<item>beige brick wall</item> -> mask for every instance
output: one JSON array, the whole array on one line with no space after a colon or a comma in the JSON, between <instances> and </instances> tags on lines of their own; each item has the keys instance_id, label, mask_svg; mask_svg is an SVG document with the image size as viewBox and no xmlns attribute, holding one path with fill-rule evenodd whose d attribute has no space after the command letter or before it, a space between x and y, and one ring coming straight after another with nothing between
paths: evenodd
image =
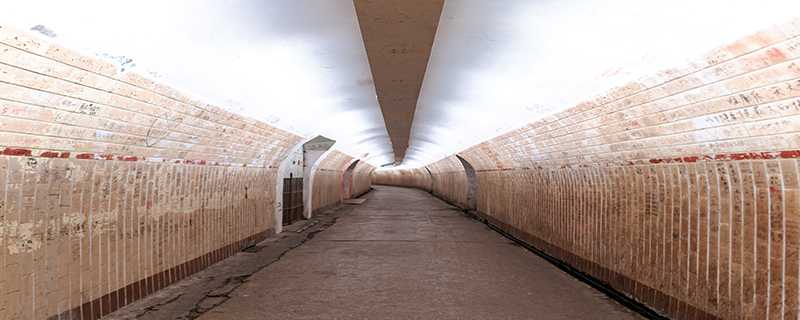
<instances>
[{"instance_id":1,"label":"beige brick wall","mask_svg":"<svg viewBox=\"0 0 800 320\"><path fill-rule=\"evenodd\" d=\"M301 137L252 119L192 99L171 88L132 73L122 73L116 67L0 25L0 205L0 266L0 319L39 319L69 315L74 319L94 319L195 272L240 250L246 244L266 238L274 226L277 167ZM341 192L341 173L316 184L315 191L335 190L336 199L321 198L316 204L336 203ZM340 168L353 159L345 155L328 161L325 167ZM369 184L369 165L357 174L358 189Z\"/></svg>"},{"instance_id":2,"label":"beige brick wall","mask_svg":"<svg viewBox=\"0 0 800 320\"><path fill-rule=\"evenodd\" d=\"M433 193L451 201L459 206L466 207L467 181L464 168L456 156L449 156L427 166L431 171L433 178Z\"/></svg>"},{"instance_id":3,"label":"beige brick wall","mask_svg":"<svg viewBox=\"0 0 800 320\"><path fill-rule=\"evenodd\" d=\"M372 179L372 175L376 168L363 161L359 161L354 169L352 176L351 195L354 199L355 198L371 190L373 181Z\"/></svg>"},{"instance_id":4,"label":"beige brick wall","mask_svg":"<svg viewBox=\"0 0 800 320\"><path fill-rule=\"evenodd\" d=\"M675 319L692 319L708 315L726 319L798 318L798 262L800 258L800 196L798 171L800 146L800 18L755 33L680 66L621 87L579 105L467 149L459 154L471 163L478 174L478 213L503 229ZM428 166L434 173L434 192L458 203L464 195L465 180L447 177L444 173L459 171L453 156ZM401 182L406 185L422 182Z\"/></svg>"},{"instance_id":5,"label":"beige brick wall","mask_svg":"<svg viewBox=\"0 0 800 320\"><path fill-rule=\"evenodd\" d=\"M344 196L344 177L346 169L357 159L338 150L331 150L329 154L320 160L316 168L313 180L314 186L312 190L312 214L316 214L328 208L341 203ZM376 168L362 161L357 164L353 172L352 183L352 191L353 197L367 192L371 187L372 173Z\"/></svg>"}]
</instances>

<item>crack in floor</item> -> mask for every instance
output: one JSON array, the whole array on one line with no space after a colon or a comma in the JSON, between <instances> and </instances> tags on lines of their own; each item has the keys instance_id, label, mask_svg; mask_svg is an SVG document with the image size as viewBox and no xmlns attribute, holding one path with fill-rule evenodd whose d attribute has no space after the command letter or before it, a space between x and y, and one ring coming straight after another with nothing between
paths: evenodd
<instances>
[{"instance_id":1,"label":"crack in floor","mask_svg":"<svg viewBox=\"0 0 800 320\"><path fill-rule=\"evenodd\" d=\"M302 238L297 245L291 246L282 252L273 260L265 264L260 266L254 271L248 274L231 277L226 279L225 284L205 294L204 298L197 303L194 309L190 310L188 314L178 319L194 319L222 304L230 298L229 294L233 292L238 287L245 283L247 278L278 261L287 253L299 247L309 241L317 234L325 230L336 223L340 216L333 216L329 221L322 223L319 229L309 232L303 240ZM318 225L321 219L318 219L310 225L303 228L301 233ZM347 213L341 213L338 215L343 215L353 211L353 206ZM220 290L230 285L229 290Z\"/></svg>"},{"instance_id":2,"label":"crack in floor","mask_svg":"<svg viewBox=\"0 0 800 320\"><path fill-rule=\"evenodd\" d=\"M179 282L161 290L161 295L154 294L149 296L149 300L142 299L139 304L134 303L106 316L111 319L195 319L228 301L235 290L247 282L249 277L280 260L289 252L305 244L319 233L334 225L339 218L350 213L356 208L352 205L342 205L329 212L325 212L310 220L306 220L307 226L302 223L284 228L285 232L256 245L245 246L241 254L236 254Z\"/></svg>"},{"instance_id":3,"label":"crack in floor","mask_svg":"<svg viewBox=\"0 0 800 320\"><path fill-rule=\"evenodd\" d=\"M155 308L157 307L164 306L173 302L177 300L182 296L185 294L181 293L169 300L162 303L156 304L152 306L145 308L144 307L144 312L140 314L135 316L135 318L139 318L143 316L152 311L157 311L159 310Z\"/></svg>"}]
</instances>

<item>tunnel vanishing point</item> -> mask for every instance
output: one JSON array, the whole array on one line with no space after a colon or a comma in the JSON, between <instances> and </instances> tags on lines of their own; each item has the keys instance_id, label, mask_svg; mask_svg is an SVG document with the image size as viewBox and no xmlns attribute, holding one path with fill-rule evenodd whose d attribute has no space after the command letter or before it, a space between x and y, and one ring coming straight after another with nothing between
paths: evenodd
<instances>
[{"instance_id":1,"label":"tunnel vanishing point","mask_svg":"<svg viewBox=\"0 0 800 320\"><path fill-rule=\"evenodd\" d=\"M669 319L798 319L800 312L800 20L793 1L718 3L628 1L592 2L439 0L278 1L222 4L204 0L164 4L146 1L125 7L104 3L23 2L0 5L0 270L0 319L97 319L201 271L257 243L278 237L283 229L370 192L374 184L422 189L463 209L497 229Z\"/></svg>"}]
</instances>

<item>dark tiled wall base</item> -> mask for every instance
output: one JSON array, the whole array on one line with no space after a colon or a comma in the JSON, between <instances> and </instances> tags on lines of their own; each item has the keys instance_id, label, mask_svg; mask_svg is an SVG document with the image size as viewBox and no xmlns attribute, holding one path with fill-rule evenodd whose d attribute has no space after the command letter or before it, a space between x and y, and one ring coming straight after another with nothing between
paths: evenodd
<instances>
[{"instance_id":1,"label":"dark tiled wall base","mask_svg":"<svg viewBox=\"0 0 800 320\"><path fill-rule=\"evenodd\" d=\"M94 320L113 312L124 306L181 280L210 266L244 249L246 244L253 242L257 243L273 236L273 230L269 229L230 244L187 262L144 279L80 306L64 312L59 315L50 316L47 320Z\"/></svg>"},{"instance_id":2,"label":"dark tiled wall base","mask_svg":"<svg viewBox=\"0 0 800 320\"><path fill-rule=\"evenodd\" d=\"M341 201L336 201L336 202L314 210L312 210L312 214L311 215L312 217L317 215L325 211L338 205L342 203Z\"/></svg>"},{"instance_id":3,"label":"dark tiled wall base","mask_svg":"<svg viewBox=\"0 0 800 320\"><path fill-rule=\"evenodd\" d=\"M362 192L358 193L357 194L352 196L353 200L354 199L358 198L370 192L373 189L369 188L371 189L367 189Z\"/></svg>"},{"instance_id":4,"label":"dark tiled wall base","mask_svg":"<svg viewBox=\"0 0 800 320\"><path fill-rule=\"evenodd\" d=\"M709 314L703 310L648 286L578 256L557 246L551 244L482 212L474 212L478 217L536 248L561 261L566 263L588 275L605 283L651 308L671 319L682 320L719 320L717 316Z\"/></svg>"}]
</instances>

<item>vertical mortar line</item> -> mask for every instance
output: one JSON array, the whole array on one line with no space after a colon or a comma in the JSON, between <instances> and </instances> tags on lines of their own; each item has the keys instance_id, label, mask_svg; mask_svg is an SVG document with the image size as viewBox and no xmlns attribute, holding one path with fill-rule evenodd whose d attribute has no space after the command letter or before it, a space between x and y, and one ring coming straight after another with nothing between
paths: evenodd
<instances>
[{"instance_id":1,"label":"vertical mortar line","mask_svg":"<svg viewBox=\"0 0 800 320\"><path fill-rule=\"evenodd\" d=\"M682 164L678 166L679 174L679 199L680 205L679 222L679 259L678 263L680 278L679 276L678 309L679 318L685 316L685 302L688 301L688 286L689 262L688 255L689 241L687 221L688 209L688 197L690 193L688 189L687 165Z\"/></svg>"},{"instance_id":2,"label":"vertical mortar line","mask_svg":"<svg viewBox=\"0 0 800 320\"><path fill-rule=\"evenodd\" d=\"M113 182L117 177L115 169L120 165L115 161L105 161L107 167L110 166L110 170L106 170L106 175L108 186L108 201L106 213L101 215L101 223L103 227L100 232L105 231L108 235L104 235L100 238L106 241L106 245L104 249L105 257L103 260L106 264L105 268L105 276L101 271L101 284L103 284L100 296L103 297L110 294L115 283L112 279L111 269L116 267L115 250L111 249L116 243L112 244L112 239L115 235L115 231L112 225L112 213L115 208L117 194L113 188L117 185ZM102 315L110 313L110 301L108 305L103 304L101 300ZM106 300L110 300L110 295Z\"/></svg>"},{"instance_id":3,"label":"vertical mortar line","mask_svg":"<svg viewBox=\"0 0 800 320\"><path fill-rule=\"evenodd\" d=\"M19 184L18 206L17 213L17 236L13 244L17 251L17 264L16 277L18 281L17 296L15 300L17 307L17 317L21 317L23 313L23 306L22 285L23 287L21 264L24 257L22 253L22 236L23 214L23 205L24 197L23 199L24 189L24 172L20 164L20 176L18 184ZM15 160L19 161L19 157L15 157Z\"/></svg>"},{"instance_id":4,"label":"vertical mortar line","mask_svg":"<svg viewBox=\"0 0 800 320\"><path fill-rule=\"evenodd\" d=\"M596 184L594 184L593 176L594 172L592 167L581 168L583 182L585 190L584 192L585 206L588 220L586 226L588 235L587 240L587 273L596 278L599 278L595 268L599 262L596 256L596 248L600 245L597 241L597 226L598 220L596 216L596 209L599 198L596 192Z\"/></svg>"},{"instance_id":5,"label":"vertical mortar line","mask_svg":"<svg viewBox=\"0 0 800 320\"><path fill-rule=\"evenodd\" d=\"M83 265L83 271L81 292L84 296L83 303L84 307L88 303L87 310L83 310L84 317L89 317L93 314L92 307L96 294L94 289L96 281L93 276L94 267L97 259L94 255L94 251L97 246L93 243L96 237L92 234L95 232L94 216L96 199L95 187L97 183L97 160L87 160L92 168L90 175L91 180L88 197L88 209L86 215L86 244L84 248L86 255L84 259L87 265Z\"/></svg>"},{"instance_id":6,"label":"vertical mortar line","mask_svg":"<svg viewBox=\"0 0 800 320\"><path fill-rule=\"evenodd\" d=\"M646 221L647 217L645 204L646 204L648 191L645 170L642 165L633 165L634 181L635 203L633 204L634 214L636 221L636 233L635 272L635 296L641 301L646 301L643 288L647 283L648 274L649 270L645 267L645 259L647 255L647 228Z\"/></svg>"},{"instance_id":7,"label":"vertical mortar line","mask_svg":"<svg viewBox=\"0 0 800 320\"><path fill-rule=\"evenodd\" d=\"M128 216L126 213L131 203L132 189L129 184L132 163L126 163L121 170L125 178L121 188L124 193L123 197L123 201L117 212L117 228L118 232L117 239L117 287L116 289L118 293L117 298L117 307L120 308L127 305L127 292L126 288L128 284L127 277L129 256L129 249L127 246L129 242L127 228L128 224L126 220Z\"/></svg>"},{"instance_id":8,"label":"vertical mortar line","mask_svg":"<svg viewBox=\"0 0 800 320\"><path fill-rule=\"evenodd\" d=\"M10 253L9 249L8 240L10 233L9 220L6 215L9 213L8 202L8 190L9 178L8 157L4 156L0 158L0 175L4 176L0 184L0 188L2 188L2 208L2 221L3 225L2 232L2 239L0 239L0 250L2 250L0 254L1 259L0 264L3 268L3 283L0 287L0 299L3 309L0 318L4 319L8 319L8 306L7 295L9 288L9 280L7 276L7 261L7 257Z\"/></svg>"},{"instance_id":9,"label":"vertical mortar line","mask_svg":"<svg viewBox=\"0 0 800 320\"><path fill-rule=\"evenodd\" d=\"M207 236L205 232L206 219L205 217L207 202L207 195L206 188L208 181L208 173L210 166L200 166L197 170L196 175L197 183L195 189L195 200L197 204L195 211L195 249L197 260L196 264L193 268L193 273L204 267L206 260L206 248Z\"/></svg>"},{"instance_id":10,"label":"vertical mortar line","mask_svg":"<svg viewBox=\"0 0 800 320\"><path fill-rule=\"evenodd\" d=\"M239 251L242 239L244 241L243 231L241 227L241 218L239 210L240 209L239 193L239 188L241 184L238 167L231 167L231 178L229 183L227 183L229 186L228 199L226 205L229 209L228 220L231 226L231 237L228 243L233 243L234 246L229 254L230 256Z\"/></svg>"},{"instance_id":11,"label":"vertical mortar line","mask_svg":"<svg viewBox=\"0 0 800 320\"><path fill-rule=\"evenodd\" d=\"M604 245L603 251L605 263L604 267L605 281L611 284L615 283L615 277L613 276L616 271L615 258L616 250L615 246L616 234L616 226L615 219L616 215L614 207L614 188L612 181L610 170L608 167L602 166L598 167L600 178L603 182L603 195L605 200L602 209L604 213L603 230L604 237L603 241Z\"/></svg>"},{"instance_id":12,"label":"vertical mortar line","mask_svg":"<svg viewBox=\"0 0 800 320\"><path fill-rule=\"evenodd\" d=\"M232 202L232 184L227 183L231 179L235 184L235 177L232 167L226 167L224 170L224 179L220 181L222 188L222 197L220 198L221 214L221 218L220 222L225 226L224 240L222 245L226 250L220 258L220 261L230 256L231 252L231 245L236 241L232 239L235 237L234 221L232 206L228 205Z\"/></svg>"},{"instance_id":13,"label":"vertical mortar line","mask_svg":"<svg viewBox=\"0 0 800 320\"><path fill-rule=\"evenodd\" d=\"M667 315L672 316L676 313L677 307L675 304L677 295L675 293L676 288L675 284L679 275L675 262L677 258L676 251L678 247L675 235L676 229L675 224L676 212L680 211L676 203L676 189L678 185L675 178L675 173L677 169L677 164L670 163L665 165L665 169L664 173L666 185L665 186L665 192L666 200L669 204L665 210L665 227L665 255L668 271L665 286L665 294L668 301L665 302L665 311Z\"/></svg>"},{"instance_id":14,"label":"vertical mortar line","mask_svg":"<svg viewBox=\"0 0 800 320\"><path fill-rule=\"evenodd\" d=\"M730 235L731 229L731 217L732 213L731 206L731 182L727 168L723 162L715 163L717 173L719 177L720 206L719 221L720 228L719 233L719 261L720 265L719 269L719 281L720 285L719 294L720 305L722 310L719 312L721 316L728 319L732 318L731 309L732 305L731 292L731 273L732 269L731 256L731 239Z\"/></svg>"},{"instance_id":15,"label":"vertical mortar line","mask_svg":"<svg viewBox=\"0 0 800 320\"><path fill-rule=\"evenodd\" d=\"M170 274L169 270L175 253L171 250L171 239L174 235L171 227L172 193L175 181L174 168L176 165L173 161L163 164L160 183L159 226L159 243L160 247L159 251L160 263L159 269L157 270L159 285L154 291L158 291L166 287L169 283Z\"/></svg>"},{"instance_id":16,"label":"vertical mortar line","mask_svg":"<svg viewBox=\"0 0 800 320\"><path fill-rule=\"evenodd\" d=\"M173 282L177 282L183 279L183 269L188 259L188 255L189 249L187 245L186 238L188 234L188 220L186 216L186 210L188 205L187 200L188 181L186 177L188 172L195 165L191 164L183 164L177 168L178 180L178 190L176 194L177 198L176 201L175 220L174 224L176 229L176 236L174 243L177 253L176 262L174 268L175 274Z\"/></svg>"},{"instance_id":17,"label":"vertical mortar line","mask_svg":"<svg viewBox=\"0 0 800 320\"><path fill-rule=\"evenodd\" d=\"M184 231L182 240L180 245L184 247L184 251L183 266L180 279L187 278L190 274L193 262L196 257L196 252L194 244L194 228L196 220L194 216L196 205L195 189L196 181L195 175L199 166L197 165L188 165L183 171L184 186L182 204L182 227Z\"/></svg>"},{"instance_id":18,"label":"vertical mortar line","mask_svg":"<svg viewBox=\"0 0 800 320\"><path fill-rule=\"evenodd\" d=\"M145 183L146 177L146 170L148 166L147 162L137 163L134 182L134 202L131 208L131 214L130 225L132 236L131 246L132 250L131 255L131 269L130 279L132 287L131 292L133 297L130 302L138 300L141 296L141 281L144 277L143 264L145 257L142 251L144 240L144 226L142 217L143 213L146 208L146 187Z\"/></svg>"},{"instance_id":19,"label":"vertical mortar line","mask_svg":"<svg viewBox=\"0 0 800 320\"><path fill-rule=\"evenodd\" d=\"M219 252L216 250L221 247L220 233L214 231L224 232L223 227L220 223L219 211L219 204L220 182L221 178L220 177L224 171L224 167L217 167L213 175L211 191L212 196L210 200L211 206L210 214L209 237L212 239L209 250L213 253L209 262L209 266L217 262L218 260Z\"/></svg>"},{"instance_id":20,"label":"vertical mortar line","mask_svg":"<svg viewBox=\"0 0 800 320\"><path fill-rule=\"evenodd\" d=\"M785 220L783 200L785 196L783 187L784 183L780 164L778 160L770 160L767 164L767 169L770 192L770 213L771 241L770 245L771 249L770 260L770 278L771 286L775 283L774 278L780 278L776 281L780 284L773 289L777 291L775 297L770 298L770 318L773 318L776 313L782 318L784 314L784 297L785 279L784 275L785 259ZM780 217L775 216L780 213ZM781 189L775 190L776 187Z\"/></svg>"},{"instance_id":21,"label":"vertical mortar line","mask_svg":"<svg viewBox=\"0 0 800 320\"><path fill-rule=\"evenodd\" d=\"M85 176L84 168L80 165L82 161L70 159L68 161L73 170L70 189L71 199L69 211L69 277L68 317L76 316L80 311L81 258L81 243L83 216L82 210L83 200L83 191ZM76 197L76 191L79 196Z\"/></svg>"},{"instance_id":22,"label":"vertical mortar line","mask_svg":"<svg viewBox=\"0 0 800 320\"><path fill-rule=\"evenodd\" d=\"M44 276L41 272L37 272L43 269L40 265L46 262L46 247L44 243L46 240L41 230L42 226L38 221L42 212L38 210L38 204L40 171L39 165L36 165L34 169L35 171L35 179L32 181L34 186L31 210L32 235L30 248L33 259L33 267L31 271L32 294L31 299L32 314L35 318L41 316L37 310L37 304L47 303L45 301L40 301L37 297L43 289L39 283ZM29 167L32 160L37 161L31 157L27 159ZM36 248L37 240L41 241L39 248ZM36 259L40 255L45 255L44 259ZM46 223L44 218L41 223Z\"/></svg>"},{"instance_id":23,"label":"vertical mortar line","mask_svg":"<svg viewBox=\"0 0 800 320\"><path fill-rule=\"evenodd\" d=\"M640 165L642 185L642 195L640 198L640 206L639 214L641 218L642 232L642 256L640 259L640 264L642 272L641 279L641 283L644 287L641 290L641 299L647 305L652 305L652 299L650 296L649 288L654 287L653 278L656 271L652 268L651 259L654 251L652 247L653 243L652 236L653 232L652 215L652 210L651 206L653 199L653 189L651 172L649 167L645 165Z\"/></svg>"},{"instance_id":24,"label":"vertical mortar line","mask_svg":"<svg viewBox=\"0 0 800 320\"><path fill-rule=\"evenodd\" d=\"M155 222L155 209L158 204L155 193L157 178L157 171L160 165L156 163L151 163L148 167L148 173L146 183L146 207L144 223L146 227L145 246L144 250L145 256L145 272L143 276L145 280L142 295L143 298L151 293L154 284L155 266L155 238L156 229Z\"/></svg>"},{"instance_id":25,"label":"vertical mortar line","mask_svg":"<svg viewBox=\"0 0 800 320\"><path fill-rule=\"evenodd\" d=\"M756 224L757 236L757 247L756 284L757 288L761 286L756 293L757 310L756 319L764 319L768 318L769 312L770 290L770 280L769 260L771 256L770 246L769 242L771 233L769 219L770 200L765 165L763 160L754 161L754 175L757 191L757 220Z\"/></svg>"},{"instance_id":26,"label":"vertical mortar line","mask_svg":"<svg viewBox=\"0 0 800 320\"><path fill-rule=\"evenodd\" d=\"M671 228L672 232L671 237L672 241L671 245L672 249L672 271L671 294L672 298L670 302L670 317L675 318L679 317L680 307L679 300L682 296L681 282L683 277L681 270L682 252L682 231L681 227L682 221L681 217L682 211L682 188L681 169L685 164L677 164L671 167L672 199L672 223Z\"/></svg>"},{"instance_id":27,"label":"vertical mortar line","mask_svg":"<svg viewBox=\"0 0 800 320\"><path fill-rule=\"evenodd\" d=\"M80 298L77 305L80 308L78 317L91 312L90 306L86 306L86 303L90 302L91 294L90 287L91 279L89 272L91 256L89 251L90 247L91 223L91 207L94 176L94 169L95 161L85 159L81 161L86 167L83 177L81 192L81 201L80 212L81 230L79 238L80 266L80 276L79 289L77 293ZM85 308L89 308L89 311L84 311Z\"/></svg>"},{"instance_id":28,"label":"vertical mortar line","mask_svg":"<svg viewBox=\"0 0 800 320\"><path fill-rule=\"evenodd\" d=\"M185 165L181 167L181 180L180 201L179 220L178 225L181 231L177 244L178 247L181 251L181 258L178 263L180 267L177 269L178 275L176 282L181 280L186 277L186 270L187 262L191 260L191 248L189 245L188 238L190 230L188 212L191 201L190 197L188 193L190 189L190 180L188 177L189 173L193 170L196 165Z\"/></svg>"},{"instance_id":29,"label":"vertical mortar line","mask_svg":"<svg viewBox=\"0 0 800 320\"><path fill-rule=\"evenodd\" d=\"M755 295L757 288L756 282L757 276L756 268L757 264L757 227L756 223L757 219L756 186L752 164L748 161L740 162L740 168L745 167L742 171L743 184L746 188L743 194L743 202L747 211L744 217L743 221L745 240L742 251L745 256L749 256L749 264L746 264L747 270L747 281L748 293L746 307L744 314L745 317L755 317L756 300ZM747 249L747 244L751 245ZM748 259L743 259L746 263Z\"/></svg>"},{"instance_id":30,"label":"vertical mortar line","mask_svg":"<svg viewBox=\"0 0 800 320\"><path fill-rule=\"evenodd\" d=\"M670 315L670 301L672 296L671 291L672 272L673 272L671 265L672 257L672 216L673 210L671 164L667 163L660 166L660 172L662 176L663 196L663 209L662 213L663 217L663 226L661 234L663 238L663 251L662 255L663 259L663 267L664 271L661 284L659 289L663 294L664 299L662 313L666 315Z\"/></svg>"},{"instance_id":31,"label":"vertical mortar line","mask_svg":"<svg viewBox=\"0 0 800 320\"><path fill-rule=\"evenodd\" d=\"M146 289L141 296L144 297L150 294L154 291L155 283L155 276L157 273L157 262L158 258L157 253L157 231L157 209L160 204L158 201L158 190L159 172L161 167L161 163L152 163L149 169L148 181L147 182L148 187L147 198L147 212L145 221L147 225L147 239L146 250L147 260Z\"/></svg>"},{"instance_id":32,"label":"vertical mortar line","mask_svg":"<svg viewBox=\"0 0 800 320\"><path fill-rule=\"evenodd\" d=\"M94 218L92 220L93 225L92 248L92 278L92 317L95 318L102 314L103 307L101 298L104 296L104 274L103 269L108 270L108 262L102 260L107 257L107 252L104 256L104 250L107 250L107 245L104 245L104 209L108 208L105 202L107 199L105 193L105 189L108 185L108 161L98 160L95 161L102 164L102 173L96 174L98 181L96 181L99 190L96 190L93 197L97 197L96 203L93 203Z\"/></svg>"},{"instance_id":33,"label":"vertical mortar line","mask_svg":"<svg viewBox=\"0 0 800 320\"><path fill-rule=\"evenodd\" d=\"M197 231L196 238L197 242L196 246L197 250L198 261L194 271L204 268L207 260L207 248L208 236L206 232L206 226L207 222L206 217L208 201L208 194L207 190L208 182L208 172L211 167L209 166L203 166L198 169L199 184L196 193L198 197L196 201L200 204L197 208L197 216L196 227Z\"/></svg>"},{"instance_id":34,"label":"vertical mortar line","mask_svg":"<svg viewBox=\"0 0 800 320\"><path fill-rule=\"evenodd\" d=\"M738 318L742 318L743 312L742 304L743 298L743 261L742 248L743 220L742 216L743 208L743 202L741 172L736 161L727 161L729 180L732 184L731 209L731 223L730 234L731 244L730 248L731 264L731 283L732 293L731 291L732 302L731 313Z\"/></svg>"},{"instance_id":35,"label":"vertical mortar line","mask_svg":"<svg viewBox=\"0 0 800 320\"><path fill-rule=\"evenodd\" d=\"M595 207L596 223L595 227L596 237L596 246L595 262L598 268L596 272L604 283L608 281L604 271L607 266L607 249L605 240L607 228L606 220L607 214L606 210L607 206L606 186L605 181L602 177L602 172L600 167L592 167L592 175L594 182L598 187L595 193L596 198Z\"/></svg>"},{"instance_id":36,"label":"vertical mortar line","mask_svg":"<svg viewBox=\"0 0 800 320\"><path fill-rule=\"evenodd\" d=\"M191 273L195 273L204 265L205 248L204 219L205 201L204 188L207 179L205 174L209 166L205 165L196 167L192 175L194 183L192 189L192 218L193 223L192 228L191 244L194 252L192 260L194 261L190 267Z\"/></svg>"},{"instance_id":37,"label":"vertical mortar line","mask_svg":"<svg viewBox=\"0 0 800 320\"><path fill-rule=\"evenodd\" d=\"M588 226L590 223L590 217L587 206L588 202L586 195L588 191L588 187L585 182L584 168L578 168L571 171L573 178L576 183L577 197L577 212L579 219L579 229L578 233L579 239L578 253L580 254L578 261L579 268L584 271L589 272L586 268L587 264L586 263L590 258L589 252L591 248L588 241L590 235Z\"/></svg>"},{"instance_id":38,"label":"vertical mortar line","mask_svg":"<svg viewBox=\"0 0 800 320\"><path fill-rule=\"evenodd\" d=\"M636 201L638 196L636 188L636 174L634 168L628 166L623 167L624 183L624 191L625 239L626 253L625 262L626 266L625 275L627 279L626 291L636 298L636 283L638 274L636 269L637 247L638 234L637 229L637 222Z\"/></svg>"},{"instance_id":39,"label":"vertical mortar line","mask_svg":"<svg viewBox=\"0 0 800 320\"><path fill-rule=\"evenodd\" d=\"M798 296L791 300L795 305L792 316L798 316L800 313L800 295L800 243L795 242L796 248L793 248L793 253L798 255L798 258L793 262L798 270L794 275L798 281L798 285L790 289ZM800 238L800 190L796 190L795 189L794 194L797 199L793 203L795 207L791 213L796 221L792 231L797 234L797 238ZM796 160L793 167L795 171L794 178L798 188L800 189L800 167L798 161Z\"/></svg>"},{"instance_id":40,"label":"vertical mortar line","mask_svg":"<svg viewBox=\"0 0 800 320\"><path fill-rule=\"evenodd\" d=\"M710 279L709 270L712 266L712 261L709 256L712 249L709 245L711 222L711 212L709 208L713 207L714 197L710 196L711 192L709 186L711 178L707 171L707 164L699 162L687 165L693 169L689 174L689 183L690 193L687 208L694 224L690 228L690 243L689 254L693 256L691 269L694 275L690 280L690 296L694 295L687 303L692 305L698 310L689 309L689 311L696 311L709 312L707 305L711 291L716 291L716 287ZM699 284L693 291L692 283Z\"/></svg>"},{"instance_id":41,"label":"vertical mortar line","mask_svg":"<svg viewBox=\"0 0 800 320\"><path fill-rule=\"evenodd\" d=\"M166 188L166 181L169 180L166 171L170 165L165 162L156 165L154 177L154 192L153 217L152 221L153 225L153 253L154 257L153 262L153 271L152 273L154 285L149 294L154 293L163 287L163 279L162 274L164 263L164 233L166 232L164 228L164 217L167 204L166 194L169 192Z\"/></svg>"},{"instance_id":42,"label":"vertical mortar line","mask_svg":"<svg viewBox=\"0 0 800 320\"><path fill-rule=\"evenodd\" d=\"M647 165L647 169L650 179L650 198L647 204L650 214L649 218L650 222L650 248L649 265L651 268L649 294L650 304L655 310L658 303L656 297L656 293L659 289L661 275L663 264L659 263L659 254L661 247L658 242L661 239L659 231L660 224L658 219L663 216L659 211L663 207L660 190L660 181L657 170L661 165Z\"/></svg>"},{"instance_id":43,"label":"vertical mortar line","mask_svg":"<svg viewBox=\"0 0 800 320\"><path fill-rule=\"evenodd\" d=\"M786 259L787 261L786 249L787 245L786 240L786 205L781 205L781 222L782 246L782 263L781 267L782 271L782 283L781 288L783 288L782 292L781 307L780 313L783 319L785 315L786 303L786 278L785 274L786 270ZM775 160L778 166L778 170L780 175L781 199L787 199L786 188L786 182L784 178L784 169L779 160Z\"/></svg>"},{"instance_id":44,"label":"vertical mortar line","mask_svg":"<svg viewBox=\"0 0 800 320\"><path fill-rule=\"evenodd\" d=\"M71 316L71 310L74 306L71 299L72 289L72 280L73 272L71 272L74 264L74 259L72 253L72 240L76 231L74 227L75 223L73 213L75 182L77 172L77 168L73 165L73 160L65 159L67 175L69 179L68 184L69 188L66 189L61 186L59 191L63 198L63 192L67 189L69 200L65 201L61 200L60 204L64 209L60 212L62 216L62 231L67 231L62 236L62 241L65 242L66 250L62 254L66 255L66 264L64 272L66 275L64 276L66 284L64 288L66 292L60 292L59 303L65 306L59 308L59 316ZM63 203L68 203L65 209Z\"/></svg>"},{"instance_id":45,"label":"vertical mortar line","mask_svg":"<svg viewBox=\"0 0 800 320\"><path fill-rule=\"evenodd\" d=\"M166 195L168 204L165 216L166 226L167 224L165 237L166 243L164 252L165 258L164 272L166 270L164 288L170 285L174 282L175 276L173 267L176 267L179 259L180 251L175 247L175 242L179 235L179 230L176 226L177 218L177 205L176 201L179 184L178 169L185 164L170 164L168 169L169 173L169 180L165 181L166 187L168 191Z\"/></svg>"}]
</instances>

